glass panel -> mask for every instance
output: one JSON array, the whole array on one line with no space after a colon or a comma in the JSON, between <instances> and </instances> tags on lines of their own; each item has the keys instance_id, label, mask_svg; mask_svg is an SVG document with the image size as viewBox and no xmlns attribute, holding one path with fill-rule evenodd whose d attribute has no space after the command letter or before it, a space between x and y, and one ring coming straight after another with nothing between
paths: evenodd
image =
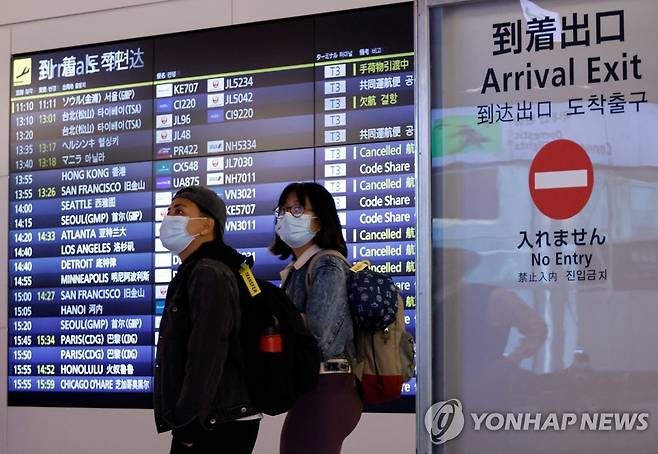
<instances>
[{"instance_id":1,"label":"glass panel","mask_svg":"<svg viewBox=\"0 0 658 454\"><path fill-rule=\"evenodd\" d=\"M655 145L658 141L658 71L653 48L658 36L654 21L658 13L658 4L650 0L619 3L607 1L519 1L475 2L431 9L433 310L434 402L448 402L431 408L435 449L450 453L502 453L645 452L658 445L658 430L654 428L658 407L658 161Z\"/></svg>"}]
</instances>

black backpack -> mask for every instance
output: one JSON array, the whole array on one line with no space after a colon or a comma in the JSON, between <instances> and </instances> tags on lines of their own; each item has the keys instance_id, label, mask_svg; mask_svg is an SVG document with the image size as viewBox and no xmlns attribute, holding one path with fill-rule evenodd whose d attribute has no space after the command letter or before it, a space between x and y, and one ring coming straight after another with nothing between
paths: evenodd
<instances>
[{"instance_id":1,"label":"black backpack","mask_svg":"<svg viewBox=\"0 0 658 454\"><path fill-rule=\"evenodd\" d=\"M236 273L240 291L242 348L247 382L251 400L255 408L266 414L274 416L288 411L299 397L315 389L317 385L321 358L321 354L314 337L307 328L301 315L282 289L266 281L253 277L249 270L250 278L245 279L239 269ZM280 335L282 350L276 353L261 351L260 345L262 336ZM249 257L245 265L250 268L253 264L253 260ZM260 292L252 296L258 288Z\"/></svg>"}]
</instances>

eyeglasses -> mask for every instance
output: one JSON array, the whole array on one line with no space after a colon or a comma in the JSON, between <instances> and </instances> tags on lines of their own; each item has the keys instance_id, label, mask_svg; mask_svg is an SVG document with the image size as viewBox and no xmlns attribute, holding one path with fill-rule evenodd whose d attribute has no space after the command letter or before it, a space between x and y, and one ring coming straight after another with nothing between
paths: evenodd
<instances>
[{"instance_id":1,"label":"eyeglasses","mask_svg":"<svg viewBox=\"0 0 658 454\"><path fill-rule=\"evenodd\" d=\"M284 216L287 211L294 217L299 217L303 215L305 211L304 207L299 205L295 205L290 207L283 206L279 206L274 208L273 212L275 216L279 218Z\"/></svg>"}]
</instances>

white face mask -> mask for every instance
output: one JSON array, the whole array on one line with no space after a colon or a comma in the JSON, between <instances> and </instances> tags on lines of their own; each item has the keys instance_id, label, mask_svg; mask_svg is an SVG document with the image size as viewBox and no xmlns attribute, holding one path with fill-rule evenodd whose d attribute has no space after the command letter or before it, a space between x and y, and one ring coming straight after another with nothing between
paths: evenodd
<instances>
[{"instance_id":1,"label":"white face mask","mask_svg":"<svg viewBox=\"0 0 658 454\"><path fill-rule=\"evenodd\" d=\"M187 248L195 238L201 234L191 235L187 230L187 226L190 220L195 219L207 219L205 218L192 218L185 216L167 216L164 217L160 230L160 240L165 248L174 253L179 254Z\"/></svg>"},{"instance_id":2,"label":"white face mask","mask_svg":"<svg viewBox=\"0 0 658 454\"><path fill-rule=\"evenodd\" d=\"M299 217L294 217L291 213L287 212L281 217L277 218L275 229L276 232L285 243L292 248L298 248L304 246L313 239L316 233L312 231L310 227L313 218L315 217L308 215L303 215Z\"/></svg>"}]
</instances>

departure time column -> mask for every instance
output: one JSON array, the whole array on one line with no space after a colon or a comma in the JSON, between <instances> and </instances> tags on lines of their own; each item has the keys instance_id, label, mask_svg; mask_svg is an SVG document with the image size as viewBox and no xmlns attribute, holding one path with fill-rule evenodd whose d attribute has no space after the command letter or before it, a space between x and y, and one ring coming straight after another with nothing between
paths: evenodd
<instances>
[{"instance_id":1,"label":"departure time column","mask_svg":"<svg viewBox=\"0 0 658 454\"><path fill-rule=\"evenodd\" d=\"M13 58L12 127L9 220L9 399L10 403L43 402L63 393L73 397L95 392L108 402L124 393L143 396L129 402L146 402L152 387L152 346L153 312L149 302L152 297L152 180L150 163L134 162L151 159L152 53L150 44L139 41Z\"/></svg>"},{"instance_id":2,"label":"departure time column","mask_svg":"<svg viewBox=\"0 0 658 454\"><path fill-rule=\"evenodd\" d=\"M25 200L14 200L9 203L14 225L10 232L10 390L83 392L110 391L147 392L151 390L151 352L152 311L148 300L151 295L152 251L151 179L149 162L120 165L39 171L30 176L37 197ZM10 189L13 196L24 193L27 174L12 175Z\"/></svg>"}]
</instances>

